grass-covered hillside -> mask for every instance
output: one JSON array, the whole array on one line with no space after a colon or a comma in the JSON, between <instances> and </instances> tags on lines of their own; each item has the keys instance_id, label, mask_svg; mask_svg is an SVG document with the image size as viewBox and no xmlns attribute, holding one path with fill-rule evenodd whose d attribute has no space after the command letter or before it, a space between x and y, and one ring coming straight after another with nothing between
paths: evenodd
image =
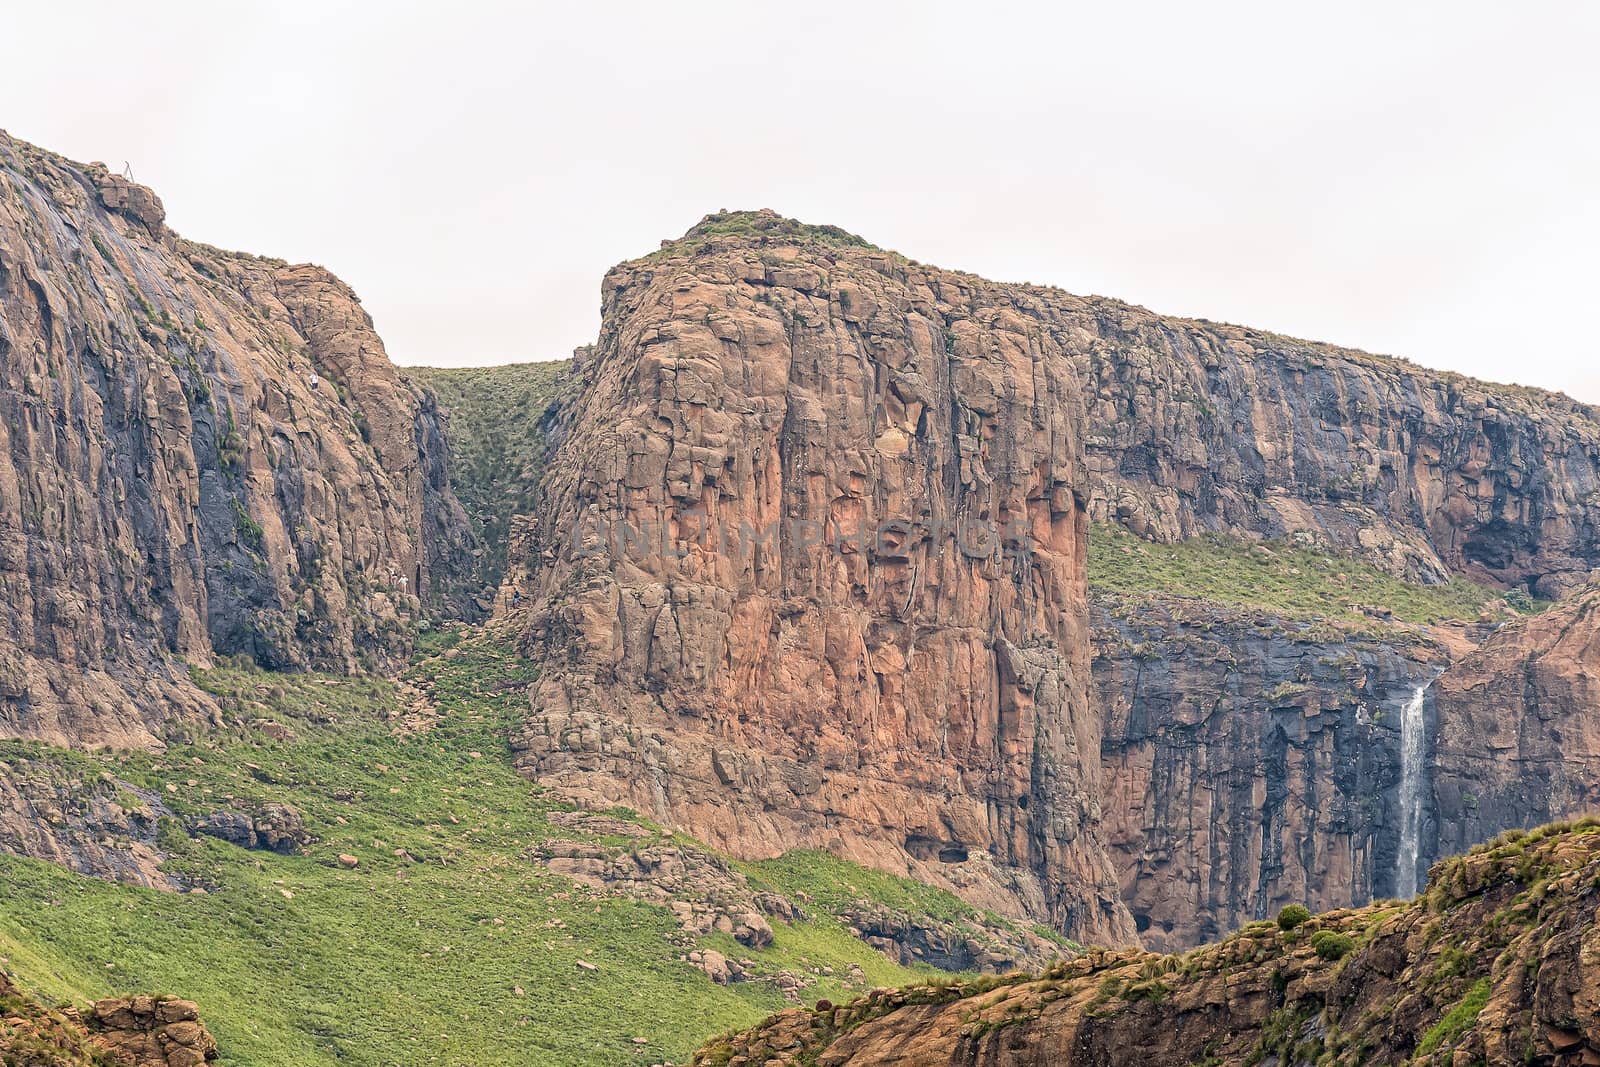
<instances>
[{"instance_id":1,"label":"grass-covered hillside","mask_svg":"<svg viewBox=\"0 0 1600 1067\"><path fill-rule=\"evenodd\" d=\"M1292 618L1321 618L1358 629L1370 629L1386 620L1417 625L1476 620L1485 612L1500 613L1512 608L1533 609L1532 601L1511 606L1505 594L1462 578L1440 585L1422 585L1397 578L1360 559L1281 541L1254 542L1212 534L1176 544L1151 544L1115 525L1096 524L1091 531L1088 575L1091 591L1100 596L1134 601L1149 596L1194 598L1232 607Z\"/></svg>"},{"instance_id":2,"label":"grass-covered hillside","mask_svg":"<svg viewBox=\"0 0 1600 1067\"><path fill-rule=\"evenodd\" d=\"M196 1000L230 1065L495 1065L570 1067L684 1061L699 1041L803 999L846 998L870 986L906 982L916 975L854 936L839 913L858 901L927 914L929 923L979 919L950 895L831 859L804 858L735 865L626 811L582 814L515 774L503 737L506 720L522 702L529 669L492 640L455 632L435 641L402 683L221 668L198 676L225 708L226 725L177 737L163 754L68 754L21 742L0 745L0 768L59 761L62 772L114 781L123 805L161 809L160 847L190 892L160 892L78 875L48 863L0 856L0 966L41 999L79 1001L122 992L167 992ZM773 899L770 945L750 947L725 928L689 929L684 916L705 902L647 898L576 876L563 864L617 863L647 856L702 865L688 889L705 892L706 879ZM248 848L185 830L215 811L257 812L270 803L297 811L309 841L295 855ZM721 985L695 960L709 950L735 962L743 974Z\"/></svg>"},{"instance_id":3,"label":"grass-covered hillside","mask_svg":"<svg viewBox=\"0 0 1600 1067\"><path fill-rule=\"evenodd\" d=\"M452 485L472 521L483 550L475 578L486 588L497 586L503 573L511 517L536 511L538 483L543 472L545 453L545 414L568 380L572 362L564 360L475 368L403 368L404 377L433 392L448 413L447 429Z\"/></svg>"}]
</instances>

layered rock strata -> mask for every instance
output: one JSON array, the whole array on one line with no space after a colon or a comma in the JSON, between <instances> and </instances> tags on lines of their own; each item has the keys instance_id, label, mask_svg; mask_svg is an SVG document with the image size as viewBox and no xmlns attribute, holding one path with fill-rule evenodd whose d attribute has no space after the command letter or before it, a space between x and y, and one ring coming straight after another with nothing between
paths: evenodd
<instances>
[{"instance_id":1,"label":"layered rock strata","mask_svg":"<svg viewBox=\"0 0 1600 1067\"><path fill-rule=\"evenodd\" d=\"M1501 630L1478 650L1458 661L1432 689L1435 714L1426 746L1431 781L1430 802L1437 809L1436 855L1457 851L1506 829L1532 826L1549 819L1600 811L1600 586L1592 586L1578 596Z\"/></svg>"},{"instance_id":2,"label":"layered rock strata","mask_svg":"<svg viewBox=\"0 0 1600 1067\"><path fill-rule=\"evenodd\" d=\"M1417 580L1437 581L1457 572L1554 600L1581 587L1600 560L1600 420L1595 409L1559 394L1482 382L1385 358L1241 327L1167 317L1111 301L1083 301L1092 336L1076 360L1087 396L1086 460L1094 518L1121 523L1147 540L1178 541L1209 530L1272 538L1307 532Z\"/></svg>"},{"instance_id":3,"label":"layered rock strata","mask_svg":"<svg viewBox=\"0 0 1600 1067\"><path fill-rule=\"evenodd\" d=\"M1105 722L1102 747L1107 837L1126 900L1146 947L1171 951L1209 941L1297 901L1324 911L1394 895L1400 825L1399 711L1436 673L1446 651L1412 631L1389 642L1323 625L1191 601L1149 599L1130 604L1099 596L1095 602L1095 679Z\"/></svg>"}]
</instances>

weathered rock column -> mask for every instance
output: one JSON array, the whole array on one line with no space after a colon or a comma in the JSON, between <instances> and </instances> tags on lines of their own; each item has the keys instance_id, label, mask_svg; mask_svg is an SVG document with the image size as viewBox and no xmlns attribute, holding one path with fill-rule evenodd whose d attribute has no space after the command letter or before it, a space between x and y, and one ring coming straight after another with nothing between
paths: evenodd
<instances>
[{"instance_id":1,"label":"weathered rock column","mask_svg":"<svg viewBox=\"0 0 1600 1067\"><path fill-rule=\"evenodd\" d=\"M696 236L607 276L603 332L566 437L548 467L545 513L513 552L536 602L523 646L546 663L517 743L525 770L593 804L628 803L740 854L765 857L795 847L825 847L853 859L950 886L980 905L1050 921L1080 938L1122 942L1133 935L1100 839L1099 721L1090 704L1079 393L1061 336L1069 327L1027 298L761 214L758 237Z\"/></svg>"}]
</instances>

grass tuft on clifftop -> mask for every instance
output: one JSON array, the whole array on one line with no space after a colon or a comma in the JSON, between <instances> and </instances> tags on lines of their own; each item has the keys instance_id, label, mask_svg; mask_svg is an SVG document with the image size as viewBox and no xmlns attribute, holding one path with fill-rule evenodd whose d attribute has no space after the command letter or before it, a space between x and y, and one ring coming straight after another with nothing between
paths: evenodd
<instances>
[{"instance_id":1,"label":"grass tuft on clifftop","mask_svg":"<svg viewBox=\"0 0 1600 1067\"><path fill-rule=\"evenodd\" d=\"M706 216L677 240L664 242L662 248L644 257L650 259L676 255L694 255L724 240L749 241L758 244L787 244L805 242L875 251L882 250L864 238L836 226L807 224L763 208L755 211L721 211Z\"/></svg>"}]
</instances>

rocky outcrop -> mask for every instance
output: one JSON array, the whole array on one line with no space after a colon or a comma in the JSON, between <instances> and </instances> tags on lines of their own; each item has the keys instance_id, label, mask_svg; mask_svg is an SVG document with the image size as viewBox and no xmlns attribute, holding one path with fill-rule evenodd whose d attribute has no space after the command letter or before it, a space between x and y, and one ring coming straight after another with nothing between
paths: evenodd
<instances>
[{"instance_id":1,"label":"rocky outcrop","mask_svg":"<svg viewBox=\"0 0 1600 1067\"><path fill-rule=\"evenodd\" d=\"M1078 364L1088 400L1085 450L1094 518L1121 523L1148 540L1177 541L1209 530L1273 537L1306 532L1416 579L1435 581L1457 572L1554 599L1581 587L1600 560L1600 417L1593 408L1556 393L1489 384L1391 359L1239 327L1165 317L1109 300L1083 301L1092 339L1079 350Z\"/></svg>"},{"instance_id":2,"label":"rocky outcrop","mask_svg":"<svg viewBox=\"0 0 1600 1067\"><path fill-rule=\"evenodd\" d=\"M213 812L195 821L189 828L192 833L215 837L245 849L258 849L288 855L297 854L314 840L306 829L303 816L294 806L278 803L266 803L254 815L230 810Z\"/></svg>"},{"instance_id":3,"label":"rocky outcrop","mask_svg":"<svg viewBox=\"0 0 1600 1067\"><path fill-rule=\"evenodd\" d=\"M1105 719L1102 745L1107 837L1126 901L1146 947L1170 952L1211 940L1298 901L1324 911L1394 895L1399 832L1400 708L1436 673L1445 651L1419 633L1399 629L1387 641L1327 625L1175 598L1131 600L1099 595L1094 602L1094 675Z\"/></svg>"},{"instance_id":4,"label":"rocky outcrop","mask_svg":"<svg viewBox=\"0 0 1600 1067\"><path fill-rule=\"evenodd\" d=\"M576 812L553 815L556 824L583 832L584 839L551 838L534 853L553 873L596 889L668 907L690 946L712 933L727 934L746 949L763 949L775 940L769 917L785 922L805 921L810 902L756 887L750 878L721 857L609 815ZM839 907L835 913L851 933L906 967L923 964L954 971L1001 973L1025 966L1038 969L1062 957L1062 947L1032 931L979 912L941 917L860 897ZM716 953L693 952L687 957L719 982L758 977ZM627 847L605 843L607 838L632 839Z\"/></svg>"},{"instance_id":5,"label":"rocky outcrop","mask_svg":"<svg viewBox=\"0 0 1600 1067\"><path fill-rule=\"evenodd\" d=\"M1463 658L1439 679L1432 692L1436 715L1430 763L1437 817L1437 854L1460 850L1508 828L1526 827L1554 818L1600 810L1600 586L1592 586L1577 597L1502 629L1476 652Z\"/></svg>"},{"instance_id":6,"label":"rocky outcrop","mask_svg":"<svg viewBox=\"0 0 1600 1067\"><path fill-rule=\"evenodd\" d=\"M1559 393L1479 381L1385 357L1236 326L1164 316L1119 302L1027 286L1006 287L1019 295L1073 310L1082 325L1081 343L1069 346L1086 402L1084 452L1092 517L1120 524L1152 541L1177 542L1208 531L1274 538L1307 534L1414 579L1435 582L1457 572L1554 600L1577 590L1600 561L1600 413ZM524 391L552 374L543 366L512 379ZM515 466L502 474L513 485Z\"/></svg>"},{"instance_id":7,"label":"rocky outcrop","mask_svg":"<svg viewBox=\"0 0 1600 1067\"><path fill-rule=\"evenodd\" d=\"M98 1001L86 1012L70 1006L50 1011L24 995L4 972L0 972L0 1059L10 1067L201 1067L219 1057L216 1043L199 1018L198 1009L192 1002L166 997L141 996L109 998Z\"/></svg>"},{"instance_id":8,"label":"rocky outcrop","mask_svg":"<svg viewBox=\"0 0 1600 1067\"><path fill-rule=\"evenodd\" d=\"M19 752L0 751L0 852L52 862L83 874L164 890L179 889L178 882L160 869L166 858L158 843L159 819L173 815L155 794L106 777L99 767L81 767L55 760L34 760Z\"/></svg>"},{"instance_id":9,"label":"rocky outcrop","mask_svg":"<svg viewBox=\"0 0 1600 1067\"><path fill-rule=\"evenodd\" d=\"M1090 704L1077 377L1066 352L1076 339L1074 316L1026 293L909 263L832 232L767 215L710 218L685 241L607 275L602 337L582 376L569 434L550 460L543 511L513 551L512 585L533 605L522 647L544 661L526 724L513 739L526 772L591 804L627 803L737 854L759 857L807 845L951 887L982 907L1045 919L1082 938L1124 942L1134 934L1107 862L1099 824L1098 720Z\"/></svg>"},{"instance_id":10,"label":"rocky outcrop","mask_svg":"<svg viewBox=\"0 0 1600 1067\"><path fill-rule=\"evenodd\" d=\"M712 1042L693 1060L697 1067L937 1065L999 1067L1045 1064L1096 1064L1102 1067L1256 1063L1305 1064L1479 1063L1571 1067L1600 1062L1600 985L1600 828L1589 826L1504 842L1434 867L1427 896L1409 905L1329 913L1298 924L1266 922L1250 926L1226 942L1177 957L1097 950L1035 978L874 992L848 1005L821 1004L776 1015L752 1032Z\"/></svg>"},{"instance_id":11,"label":"rocky outcrop","mask_svg":"<svg viewBox=\"0 0 1600 1067\"><path fill-rule=\"evenodd\" d=\"M214 654L248 655L267 667L347 670L396 662L408 649L411 622L427 602L440 609L439 575L468 558L464 523L448 487L434 410L398 379L353 292L322 269L227 253L174 236L156 195L95 165L77 165L0 134L0 594L0 733L72 745L153 745L166 718L209 715L209 701L189 684L181 661L207 663Z\"/></svg>"},{"instance_id":12,"label":"rocky outcrop","mask_svg":"<svg viewBox=\"0 0 1600 1067\"><path fill-rule=\"evenodd\" d=\"M115 1061L133 1067L199 1067L218 1058L218 1049L215 1041L200 1020L197 1006L189 1001L164 997L134 996L101 999L95 1003L85 1023L92 1041L107 1050Z\"/></svg>"}]
</instances>

